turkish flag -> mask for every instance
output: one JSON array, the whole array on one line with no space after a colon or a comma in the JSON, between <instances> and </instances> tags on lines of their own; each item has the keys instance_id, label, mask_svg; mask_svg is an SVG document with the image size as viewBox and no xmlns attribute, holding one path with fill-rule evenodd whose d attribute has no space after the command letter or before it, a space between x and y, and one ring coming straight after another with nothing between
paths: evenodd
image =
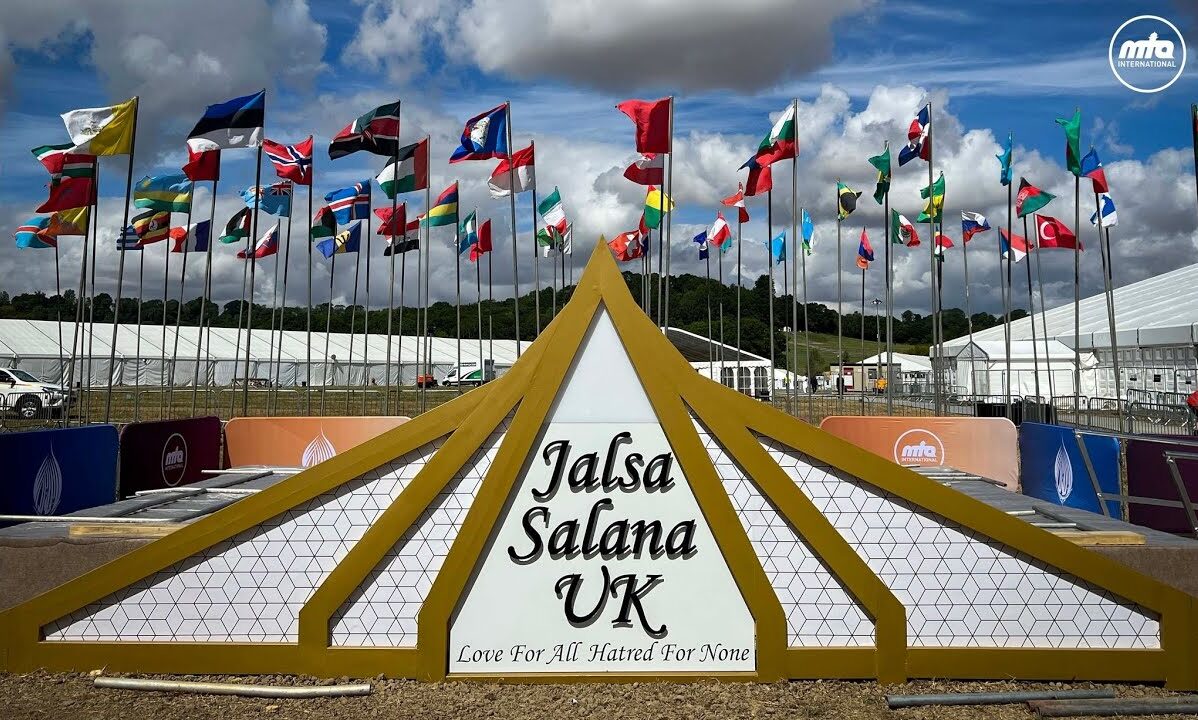
<instances>
[{"instance_id":1,"label":"turkish flag","mask_svg":"<svg viewBox=\"0 0 1198 720\"><path fill-rule=\"evenodd\" d=\"M1037 243L1040 248L1056 248L1084 250L1073 232L1063 223L1059 220L1050 216L1036 214L1034 217L1037 235Z\"/></svg>"},{"instance_id":2,"label":"turkish flag","mask_svg":"<svg viewBox=\"0 0 1198 720\"><path fill-rule=\"evenodd\" d=\"M636 123L636 151L643 153L669 153L672 149L670 126L672 107L672 98L668 97L653 101L627 100L615 106Z\"/></svg>"}]
</instances>

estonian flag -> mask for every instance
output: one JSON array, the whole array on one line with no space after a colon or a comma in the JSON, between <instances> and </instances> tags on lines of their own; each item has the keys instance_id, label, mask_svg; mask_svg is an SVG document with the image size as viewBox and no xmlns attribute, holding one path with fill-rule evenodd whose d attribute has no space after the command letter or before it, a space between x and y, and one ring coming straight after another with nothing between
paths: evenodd
<instances>
[{"instance_id":1,"label":"estonian flag","mask_svg":"<svg viewBox=\"0 0 1198 720\"><path fill-rule=\"evenodd\" d=\"M219 149L256 147L261 144L264 123L265 89L255 94L237 98L221 103L208 106L204 114L188 136L187 144L195 153Z\"/></svg>"}]
</instances>

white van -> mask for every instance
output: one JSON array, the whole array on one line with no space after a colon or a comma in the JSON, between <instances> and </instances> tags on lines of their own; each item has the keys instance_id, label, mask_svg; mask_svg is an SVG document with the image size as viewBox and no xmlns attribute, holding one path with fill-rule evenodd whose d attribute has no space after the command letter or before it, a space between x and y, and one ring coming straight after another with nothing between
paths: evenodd
<instances>
[{"instance_id":1,"label":"white van","mask_svg":"<svg viewBox=\"0 0 1198 720\"><path fill-rule=\"evenodd\" d=\"M64 408L66 395L61 385L42 381L26 371L15 368L0 368L0 411L7 413L14 413L22 419L46 418L60 414Z\"/></svg>"},{"instance_id":2,"label":"white van","mask_svg":"<svg viewBox=\"0 0 1198 720\"><path fill-rule=\"evenodd\" d=\"M449 374L441 381L442 386L456 386L461 385L478 386L495 378L494 360L485 360L485 368L480 366L478 362L464 362L458 367L450 370Z\"/></svg>"}]
</instances>

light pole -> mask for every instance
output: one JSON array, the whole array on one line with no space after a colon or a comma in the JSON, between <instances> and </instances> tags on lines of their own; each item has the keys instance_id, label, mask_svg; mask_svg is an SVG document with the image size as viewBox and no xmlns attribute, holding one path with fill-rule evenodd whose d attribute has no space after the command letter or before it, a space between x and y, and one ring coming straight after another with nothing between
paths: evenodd
<instances>
[{"instance_id":1,"label":"light pole","mask_svg":"<svg viewBox=\"0 0 1198 720\"><path fill-rule=\"evenodd\" d=\"M880 308L883 303L881 299L875 298L872 302L875 308L875 315L877 358L877 378L882 378L881 361L881 355L882 351L881 346L880 323Z\"/></svg>"}]
</instances>

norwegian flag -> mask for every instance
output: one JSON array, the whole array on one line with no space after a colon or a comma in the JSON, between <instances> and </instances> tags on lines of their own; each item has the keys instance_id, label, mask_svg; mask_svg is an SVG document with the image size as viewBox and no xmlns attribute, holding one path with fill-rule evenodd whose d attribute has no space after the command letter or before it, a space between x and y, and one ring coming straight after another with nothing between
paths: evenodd
<instances>
[{"instance_id":1,"label":"norwegian flag","mask_svg":"<svg viewBox=\"0 0 1198 720\"><path fill-rule=\"evenodd\" d=\"M274 165L278 177L290 180L297 184L304 185L310 185L312 180L312 164L313 138L311 134L305 141L291 145L283 144L267 139L263 141L263 151Z\"/></svg>"}]
</instances>

